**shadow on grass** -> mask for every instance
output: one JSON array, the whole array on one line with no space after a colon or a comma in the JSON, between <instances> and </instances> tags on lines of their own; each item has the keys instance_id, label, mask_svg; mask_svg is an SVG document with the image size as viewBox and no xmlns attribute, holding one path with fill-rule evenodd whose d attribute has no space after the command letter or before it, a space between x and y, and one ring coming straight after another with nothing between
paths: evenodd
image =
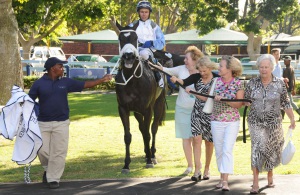
<instances>
[{"instance_id":1,"label":"shadow on grass","mask_svg":"<svg viewBox=\"0 0 300 195\"><path fill-rule=\"evenodd\" d=\"M119 156L113 155L108 154L104 152L99 153L92 151L86 151L84 155L79 156L75 159L67 159L64 172L62 177L62 181L65 180L91 179L110 178L138 178L145 175L146 170L148 172L155 171L155 169L161 169L161 167L155 167L160 165L159 163L152 168L145 168L146 163L145 160L144 155L138 156L131 156L130 173L128 174L122 174L121 171L124 164L124 155ZM1 180L5 181L20 182L24 182L24 167L26 166L21 165L16 168L6 169L1 171ZM43 169L40 164L38 159L36 159L37 164L30 166L30 177L31 181L36 182L42 182Z\"/></svg>"},{"instance_id":2,"label":"shadow on grass","mask_svg":"<svg viewBox=\"0 0 300 195\"><path fill-rule=\"evenodd\" d=\"M73 93L75 94L69 94L68 98L69 100L70 113L70 117L71 121L96 116L106 116L119 117L117 100L115 94L77 94ZM174 120L174 114L175 112L174 108L175 106L176 96L169 96L171 97L166 97L166 100L168 108L166 112L166 119L164 120Z\"/></svg>"}]
</instances>

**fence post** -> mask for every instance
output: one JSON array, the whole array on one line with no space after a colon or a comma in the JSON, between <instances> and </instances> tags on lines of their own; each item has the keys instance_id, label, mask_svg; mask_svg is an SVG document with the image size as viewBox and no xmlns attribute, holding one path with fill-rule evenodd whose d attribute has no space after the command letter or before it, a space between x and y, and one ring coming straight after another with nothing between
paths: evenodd
<instances>
[{"instance_id":1,"label":"fence post","mask_svg":"<svg viewBox=\"0 0 300 195\"><path fill-rule=\"evenodd\" d=\"M107 67L107 74L110 74L110 67Z\"/></svg>"},{"instance_id":2,"label":"fence post","mask_svg":"<svg viewBox=\"0 0 300 195\"><path fill-rule=\"evenodd\" d=\"M31 72L30 74L30 65L27 64L26 67L26 75L29 76L30 76Z\"/></svg>"},{"instance_id":3,"label":"fence post","mask_svg":"<svg viewBox=\"0 0 300 195\"><path fill-rule=\"evenodd\" d=\"M65 66L66 72L66 77L70 78L70 69L69 65L67 65Z\"/></svg>"}]
</instances>

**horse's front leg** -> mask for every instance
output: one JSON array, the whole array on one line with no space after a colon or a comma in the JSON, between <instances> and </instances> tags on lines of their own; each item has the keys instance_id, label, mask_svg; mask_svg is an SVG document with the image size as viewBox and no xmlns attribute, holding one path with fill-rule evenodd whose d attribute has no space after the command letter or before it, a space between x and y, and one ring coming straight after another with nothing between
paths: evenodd
<instances>
[{"instance_id":1,"label":"horse's front leg","mask_svg":"<svg viewBox=\"0 0 300 195\"><path fill-rule=\"evenodd\" d=\"M125 174L130 172L129 165L131 163L130 152L130 147L132 136L130 132L130 126L129 117L130 113L129 110L126 109L120 106L118 108L119 112L119 115L121 119L124 129L124 140L126 147L125 162L124 166L122 170L122 173L126 173Z\"/></svg>"},{"instance_id":2,"label":"horse's front leg","mask_svg":"<svg viewBox=\"0 0 300 195\"><path fill-rule=\"evenodd\" d=\"M149 111L147 110L145 115L143 117L142 115L138 113L134 113L135 118L136 118L139 123L139 128L141 133L142 133L144 144L144 151L146 155L146 168L153 168L153 164L151 158L150 141L151 137L150 136L149 130L152 117L152 111ZM150 117L150 121L149 119Z\"/></svg>"},{"instance_id":3,"label":"horse's front leg","mask_svg":"<svg viewBox=\"0 0 300 195\"><path fill-rule=\"evenodd\" d=\"M156 164L157 164L157 160L155 155L156 151L156 135L158 130L158 126L161 125L165 117L165 99L164 95L165 91L161 92L160 96L156 101L153 108L154 116L154 118L151 127L152 138L151 151L152 156L151 157L153 163Z\"/></svg>"}]
</instances>

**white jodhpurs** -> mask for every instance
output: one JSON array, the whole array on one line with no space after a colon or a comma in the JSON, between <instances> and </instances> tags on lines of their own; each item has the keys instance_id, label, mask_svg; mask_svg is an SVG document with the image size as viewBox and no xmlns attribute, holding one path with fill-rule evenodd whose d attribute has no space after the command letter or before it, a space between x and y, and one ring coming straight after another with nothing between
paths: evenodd
<instances>
[{"instance_id":1,"label":"white jodhpurs","mask_svg":"<svg viewBox=\"0 0 300 195\"><path fill-rule=\"evenodd\" d=\"M152 52L149 48L139 48L139 53L140 57L144 60L148 60L149 58L150 56L152 60L154 57L153 53Z\"/></svg>"}]
</instances>

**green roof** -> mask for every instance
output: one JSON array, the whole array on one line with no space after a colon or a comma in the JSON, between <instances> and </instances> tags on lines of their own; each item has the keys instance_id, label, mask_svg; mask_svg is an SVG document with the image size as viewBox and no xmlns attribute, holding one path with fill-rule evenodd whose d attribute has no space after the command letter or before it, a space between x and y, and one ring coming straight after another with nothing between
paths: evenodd
<instances>
[{"instance_id":1,"label":"green roof","mask_svg":"<svg viewBox=\"0 0 300 195\"><path fill-rule=\"evenodd\" d=\"M246 45L247 43L248 37L243 33L223 28L217 29L201 37L198 35L199 31L195 29L175 33L167 34L165 35L165 39L167 44L241 44ZM60 41L76 41L98 43L118 43L118 37L115 31L111 30L103 30L97 32L87 33L78 35L59 37Z\"/></svg>"},{"instance_id":2,"label":"green roof","mask_svg":"<svg viewBox=\"0 0 300 195\"><path fill-rule=\"evenodd\" d=\"M189 44L193 43L193 44L197 43L202 44L247 44L248 36L243 33L231 30L225 28L221 28L213 31L201 37L197 34L200 32L196 30L196 29L169 34L165 35L166 42L169 44Z\"/></svg>"}]
</instances>

